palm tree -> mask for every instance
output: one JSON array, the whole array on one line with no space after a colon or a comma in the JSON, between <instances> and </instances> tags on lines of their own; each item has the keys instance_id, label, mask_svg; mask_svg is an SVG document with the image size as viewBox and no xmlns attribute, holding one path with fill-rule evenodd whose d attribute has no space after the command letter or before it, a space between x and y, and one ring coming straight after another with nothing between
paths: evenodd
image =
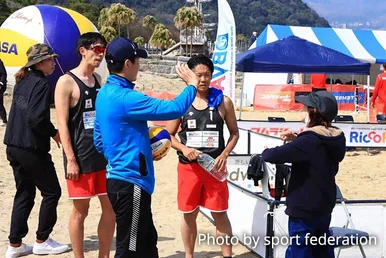
<instances>
[{"instance_id":1,"label":"palm tree","mask_svg":"<svg viewBox=\"0 0 386 258\"><path fill-rule=\"evenodd\" d=\"M154 17L155 16L148 15L144 17L142 21L142 26L146 28L148 28L153 32L156 25L156 21ZM150 49L150 43L151 42L148 42L149 44L148 48ZM150 39L148 40L150 41Z\"/></svg>"},{"instance_id":2,"label":"palm tree","mask_svg":"<svg viewBox=\"0 0 386 258\"><path fill-rule=\"evenodd\" d=\"M134 40L135 43L137 43L138 47L142 48L144 46L144 42L145 42L143 37L139 36L140 37L136 37Z\"/></svg>"},{"instance_id":3,"label":"palm tree","mask_svg":"<svg viewBox=\"0 0 386 258\"><path fill-rule=\"evenodd\" d=\"M175 27L180 30L180 35L185 29L185 53L187 53L188 45L187 38L188 40L188 34L187 30L188 26L188 22L187 15L188 11L186 10L190 7L183 7L178 9L176 15L174 19ZM181 43L182 45L182 42Z\"/></svg>"},{"instance_id":4,"label":"palm tree","mask_svg":"<svg viewBox=\"0 0 386 258\"><path fill-rule=\"evenodd\" d=\"M150 39L150 43L155 46L161 48L161 52L162 50L162 48L167 48L175 44L175 42L172 38L172 34L168 28L166 28L166 26L162 24L157 24Z\"/></svg>"},{"instance_id":5,"label":"palm tree","mask_svg":"<svg viewBox=\"0 0 386 258\"><path fill-rule=\"evenodd\" d=\"M127 8L129 12L129 16L126 24L127 34L127 38L129 38L130 32L129 33L130 29L130 25L136 22L137 18L136 12L133 9Z\"/></svg>"},{"instance_id":6,"label":"palm tree","mask_svg":"<svg viewBox=\"0 0 386 258\"><path fill-rule=\"evenodd\" d=\"M113 39L117 37L117 33L115 29L111 26L103 26L105 27L101 27L100 32L105 38L108 43L112 41Z\"/></svg>"},{"instance_id":7,"label":"palm tree","mask_svg":"<svg viewBox=\"0 0 386 258\"><path fill-rule=\"evenodd\" d=\"M109 19L109 8L103 8L100 12L100 14L98 18L98 25L100 29L105 26L111 26L111 23Z\"/></svg>"},{"instance_id":8,"label":"palm tree","mask_svg":"<svg viewBox=\"0 0 386 258\"><path fill-rule=\"evenodd\" d=\"M157 24L150 38L149 43L158 48L162 48L162 44L161 43L162 39L161 38L163 35L164 34L163 31L165 28L166 27L162 24Z\"/></svg>"},{"instance_id":9,"label":"palm tree","mask_svg":"<svg viewBox=\"0 0 386 258\"><path fill-rule=\"evenodd\" d=\"M150 15L148 15L143 18L142 25L143 27L151 29L153 31L155 27L156 23L156 21L154 17Z\"/></svg>"},{"instance_id":10,"label":"palm tree","mask_svg":"<svg viewBox=\"0 0 386 258\"><path fill-rule=\"evenodd\" d=\"M168 48L176 44L175 39L174 41L171 37L166 43L166 47Z\"/></svg>"},{"instance_id":11,"label":"palm tree","mask_svg":"<svg viewBox=\"0 0 386 258\"><path fill-rule=\"evenodd\" d=\"M190 54L190 56L192 56L192 52L193 38L194 29L201 26L203 21L203 17L202 15L196 6L195 6L188 8L188 14L187 12L188 20L188 28L190 28L191 34Z\"/></svg>"},{"instance_id":12,"label":"palm tree","mask_svg":"<svg viewBox=\"0 0 386 258\"><path fill-rule=\"evenodd\" d=\"M136 12L131 9L120 3L114 3L114 5L113 3L109 9L108 14L108 16L110 21L116 23L118 27L118 36L120 36L121 35L120 30L121 25L126 25L127 27L127 36L129 39L129 28L130 24L136 21Z\"/></svg>"},{"instance_id":13,"label":"palm tree","mask_svg":"<svg viewBox=\"0 0 386 258\"><path fill-rule=\"evenodd\" d=\"M190 56L192 56L193 34L193 29L196 27L201 26L203 20L203 16L202 15L196 7L183 7L179 9L178 9L176 17L174 19L175 24L176 28L181 29L179 30L185 29L186 41L186 51L187 53L188 39L188 29L190 29L191 33L191 39L190 37L191 43L190 52Z\"/></svg>"},{"instance_id":14,"label":"palm tree","mask_svg":"<svg viewBox=\"0 0 386 258\"><path fill-rule=\"evenodd\" d=\"M100 14L98 18L98 25L100 29L100 33L105 37L108 42L109 42L115 38L117 37L117 33L115 29L114 28L115 24L109 18L109 8L103 8L100 12Z\"/></svg>"}]
</instances>

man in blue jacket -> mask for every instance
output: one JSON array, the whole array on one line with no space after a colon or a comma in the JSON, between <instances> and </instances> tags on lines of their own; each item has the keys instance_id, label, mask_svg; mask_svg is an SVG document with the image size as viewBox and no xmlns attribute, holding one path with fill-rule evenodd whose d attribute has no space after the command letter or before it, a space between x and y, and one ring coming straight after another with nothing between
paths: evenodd
<instances>
[{"instance_id":1,"label":"man in blue jacket","mask_svg":"<svg viewBox=\"0 0 386 258\"><path fill-rule=\"evenodd\" d=\"M185 82L188 86L173 100L163 100L152 98L134 90L134 82L137 78L140 58L147 58L147 52L142 49L138 49L137 45L127 38L117 38L107 46L106 55L106 61L110 73L105 84L99 92L96 102L96 115L94 127L94 142L98 151L104 154L107 161L107 193L116 214L117 233L115 258L137 257L146 258L158 258L157 239L157 232L153 223L151 208L151 195L154 189L155 182L153 161L148 130L148 120L170 120L178 118L185 114L195 98L198 79L194 73L185 65L177 65L176 69L177 73Z\"/></svg>"}]
</instances>

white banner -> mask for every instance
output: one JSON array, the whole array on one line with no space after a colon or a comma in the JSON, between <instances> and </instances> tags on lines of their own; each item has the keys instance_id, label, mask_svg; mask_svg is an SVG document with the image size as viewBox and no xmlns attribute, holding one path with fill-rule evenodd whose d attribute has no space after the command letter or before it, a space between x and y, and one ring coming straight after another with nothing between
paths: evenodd
<instances>
[{"instance_id":1,"label":"white banner","mask_svg":"<svg viewBox=\"0 0 386 258\"><path fill-rule=\"evenodd\" d=\"M333 125L339 128L344 132L346 139L346 146L351 147L386 147L386 124L344 123L333 123ZM238 121L238 127L241 128L250 130L259 133L279 137L280 133L286 130L303 131L305 128L305 124L301 122L278 122L256 121Z\"/></svg>"},{"instance_id":2,"label":"white banner","mask_svg":"<svg viewBox=\"0 0 386 258\"><path fill-rule=\"evenodd\" d=\"M228 0L218 0L218 27L215 48L212 58L214 65L214 71L211 83L211 87L217 88L223 90L224 94L230 98L235 103L235 74L236 30L234 18L232 11L227 1Z\"/></svg>"}]
</instances>

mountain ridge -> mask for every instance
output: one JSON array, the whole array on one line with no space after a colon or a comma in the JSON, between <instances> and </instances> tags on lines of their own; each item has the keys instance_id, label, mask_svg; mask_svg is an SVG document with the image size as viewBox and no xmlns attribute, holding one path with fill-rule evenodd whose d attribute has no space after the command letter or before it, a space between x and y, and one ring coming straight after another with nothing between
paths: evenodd
<instances>
[{"instance_id":1,"label":"mountain ridge","mask_svg":"<svg viewBox=\"0 0 386 258\"><path fill-rule=\"evenodd\" d=\"M302 1L319 14L327 19L332 26L343 26L344 23L349 28L379 29L386 29L386 16L384 15L386 12L386 6L383 1L375 0L370 1L366 0L304 0Z\"/></svg>"}]
</instances>

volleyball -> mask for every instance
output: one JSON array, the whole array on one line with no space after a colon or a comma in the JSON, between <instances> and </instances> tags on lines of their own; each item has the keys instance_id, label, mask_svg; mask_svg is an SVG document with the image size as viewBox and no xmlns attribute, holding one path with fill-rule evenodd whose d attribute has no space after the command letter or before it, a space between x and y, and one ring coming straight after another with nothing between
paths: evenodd
<instances>
[{"instance_id":1,"label":"volleyball","mask_svg":"<svg viewBox=\"0 0 386 258\"><path fill-rule=\"evenodd\" d=\"M161 127L155 126L151 126L153 127L149 127L149 135L151 147L152 151L153 159L159 159L163 157L167 154L171 147L171 137L168 131L165 129Z\"/></svg>"},{"instance_id":2,"label":"volleyball","mask_svg":"<svg viewBox=\"0 0 386 258\"><path fill-rule=\"evenodd\" d=\"M93 23L84 16L72 10L57 6L37 4L21 8L9 16L0 27L0 57L3 61L8 74L7 78L9 84L14 85L14 74L27 63L26 51L33 45L39 43L44 43L52 47L59 56L56 60L56 68L53 74L47 77L51 86L55 87L58 78L66 72L76 67L80 63L80 58L76 51L76 42L80 35L87 32L99 32ZM107 74L106 69L107 65L104 61L96 71L103 79Z\"/></svg>"}]
</instances>

